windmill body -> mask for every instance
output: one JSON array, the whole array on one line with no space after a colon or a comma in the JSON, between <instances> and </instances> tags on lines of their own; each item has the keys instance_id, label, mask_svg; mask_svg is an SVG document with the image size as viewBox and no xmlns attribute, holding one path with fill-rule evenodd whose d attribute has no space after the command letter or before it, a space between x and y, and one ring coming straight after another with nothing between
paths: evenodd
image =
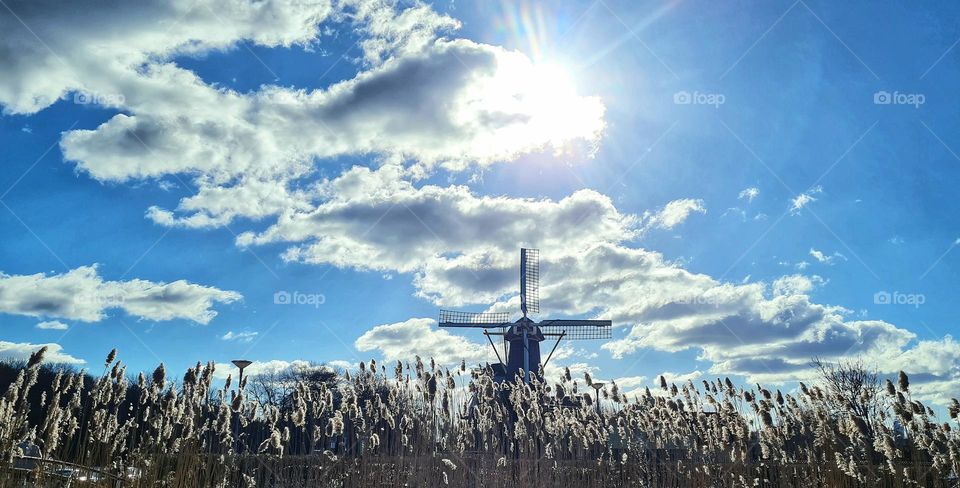
<instances>
[{"instance_id":1,"label":"windmill body","mask_svg":"<svg viewBox=\"0 0 960 488\"><path fill-rule=\"evenodd\" d=\"M538 373L541 362L540 343L544 341L545 337L536 323L525 317L519 320L504 333L504 339L509 345L507 356L507 362L505 366L505 378L515 378L518 373L529 371L525 364L533 365L536 367L528 369L534 373Z\"/></svg>"},{"instance_id":2,"label":"windmill body","mask_svg":"<svg viewBox=\"0 0 960 488\"><path fill-rule=\"evenodd\" d=\"M510 322L508 313L476 313L441 310L439 323L440 327L464 328L480 328L488 339L499 361L493 368L498 381L513 381L521 372L525 382L529 382L532 376L539 376L561 339L607 339L611 337L611 320L544 320L536 323L529 315L539 313L539 251L535 249L521 249L520 274L520 292L522 317L514 322ZM545 339L556 337L556 343L545 361L541 361L540 345ZM506 350L506 364L501 358L491 336L502 336Z\"/></svg>"}]
</instances>

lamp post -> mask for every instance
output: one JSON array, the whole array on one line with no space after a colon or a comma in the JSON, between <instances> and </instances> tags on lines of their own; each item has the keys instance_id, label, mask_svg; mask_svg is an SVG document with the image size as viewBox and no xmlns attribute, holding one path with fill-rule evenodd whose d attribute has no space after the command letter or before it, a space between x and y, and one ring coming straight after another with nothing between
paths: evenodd
<instances>
[{"instance_id":1,"label":"lamp post","mask_svg":"<svg viewBox=\"0 0 960 488\"><path fill-rule=\"evenodd\" d=\"M239 368L238 395L242 395L243 381L243 370L254 362L249 360L238 359L231 362ZM235 431L235 453L238 453L240 444L239 439L239 433L240 421L239 412L237 412Z\"/></svg>"},{"instance_id":2,"label":"lamp post","mask_svg":"<svg viewBox=\"0 0 960 488\"><path fill-rule=\"evenodd\" d=\"M591 386L596 390L596 411L599 415L601 412L599 397L599 392L606 384L599 382L593 382Z\"/></svg>"}]
</instances>

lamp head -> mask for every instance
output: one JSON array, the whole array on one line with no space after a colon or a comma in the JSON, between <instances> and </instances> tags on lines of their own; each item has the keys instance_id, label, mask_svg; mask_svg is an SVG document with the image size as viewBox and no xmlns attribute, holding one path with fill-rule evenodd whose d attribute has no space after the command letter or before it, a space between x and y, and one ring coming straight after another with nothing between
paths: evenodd
<instances>
[{"instance_id":1,"label":"lamp head","mask_svg":"<svg viewBox=\"0 0 960 488\"><path fill-rule=\"evenodd\" d=\"M231 362L241 370L249 366L249 365L253 363L254 362L249 360L245 360L237 359L239 360L234 360Z\"/></svg>"}]
</instances>

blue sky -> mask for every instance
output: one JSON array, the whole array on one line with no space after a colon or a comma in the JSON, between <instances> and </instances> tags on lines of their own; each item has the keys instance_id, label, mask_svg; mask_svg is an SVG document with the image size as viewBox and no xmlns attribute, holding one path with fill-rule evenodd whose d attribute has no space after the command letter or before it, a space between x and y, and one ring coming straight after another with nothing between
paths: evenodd
<instances>
[{"instance_id":1,"label":"blue sky","mask_svg":"<svg viewBox=\"0 0 960 488\"><path fill-rule=\"evenodd\" d=\"M958 264L955 187L960 166L957 112L957 5L794 1L719 5L714 2L465 2L432 4L349 1L315 7L268 1L271 11L157 3L138 13L90 3L73 7L12 2L2 16L0 155L0 313L3 356L19 357L41 344L56 344L61 358L94 367L113 346L136 371L164 362L175 371L202 359L224 363L241 356L281 369L296 361L332 362L434 355L448 361L494 359L478 334L449 335L436 329L437 308L513 310L519 247L543 248L545 314L612 318L616 326L612 343L570 343L556 363L639 387L664 372L790 383L810 374L805 362L815 354L833 359L861 356L887 373L912 367L924 395L941 400L960 383L959 346L951 340L954 283ZM275 304L276 292L323 296L317 306Z\"/></svg>"}]
</instances>

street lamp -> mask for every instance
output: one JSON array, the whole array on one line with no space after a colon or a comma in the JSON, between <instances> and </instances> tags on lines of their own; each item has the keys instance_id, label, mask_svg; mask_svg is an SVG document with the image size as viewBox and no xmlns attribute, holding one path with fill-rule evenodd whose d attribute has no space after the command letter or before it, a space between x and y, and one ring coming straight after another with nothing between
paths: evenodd
<instances>
[{"instance_id":1,"label":"street lamp","mask_svg":"<svg viewBox=\"0 0 960 488\"><path fill-rule=\"evenodd\" d=\"M242 394L243 382L243 372L246 367L250 366L254 361L238 359L231 362L239 369L238 395ZM236 421L236 426L234 430L235 434L235 453L239 452L240 443L239 439L240 415L238 411Z\"/></svg>"},{"instance_id":2,"label":"street lamp","mask_svg":"<svg viewBox=\"0 0 960 488\"><path fill-rule=\"evenodd\" d=\"M599 391L606 385L601 382L593 382L591 386L596 390L596 410L599 415L601 413L599 395Z\"/></svg>"},{"instance_id":3,"label":"street lamp","mask_svg":"<svg viewBox=\"0 0 960 488\"><path fill-rule=\"evenodd\" d=\"M243 382L243 373L244 369L253 363L253 361L247 360L238 359L231 361L235 366L239 368L239 377L238 390L242 388Z\"/></svg>"}]
</instances>

